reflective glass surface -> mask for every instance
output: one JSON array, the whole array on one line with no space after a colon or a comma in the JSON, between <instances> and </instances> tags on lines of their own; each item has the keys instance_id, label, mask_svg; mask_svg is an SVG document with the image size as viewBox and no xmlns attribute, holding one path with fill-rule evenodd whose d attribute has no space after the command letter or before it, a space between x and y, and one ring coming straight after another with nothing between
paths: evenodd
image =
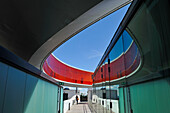
<instances>
[{"instance_id":1,"label":"reflective glass surface","mask_svg":"<svg viewBox=\"0 0 170 113\"><path fill-rule=\"evenodd\" d=\"M108 109L109 112L120 113L157 113L165 112L166 113L170 112L169 105L170 105L169 96L167 95L170 91L170 77L169 79L170 71L170 34L170 14L169 12L170 4L168 0L139 0L140 6L135 14L121 34L117 41L114 44L108 55L104 58L110 60L110 64L105 63L107 60L99 67L103 69L103 79L98 77L101 74L100 69L97 69L94 74L94 81L93 88L101 86L106 94L106 98L104 95L102 98L103 100L107 99L107 91L109 88L110 96L110 108L108 108L109 101L104 102L99 105L103 105L106 110L101 111L106 113ZM105 70L105 64L108 69L108 76Z\"/></svg>"},{"instance_id":2,"label":"reflective glass surface","mask_svg":"<svg viewBox=\"0 0 170 113\"><path fill-rule=\"evenodd\" d=\"M54 54L51 54L45 61L43 65L43 69L45 73L54 78L60 80L64 82L77 84L92 85L92 80L91 75L94 73L86 71L74 68L74 67L69 66L66 64L65 64L57 59L57 58L52 55Z\"/></svg>"},{"instance_id":3,"label":"reflective glass surface","mask_svg":"<svg viewBox=\"0 0 170 113\"><path fill-rule=\"evenodd\" d=\"M58 108L57 109L58 86L55 85L43 80L16 68L10 66L6 64L0 62L0 92L1 90L0 97L0 112L3 113L56 113ZM59 103L63 103L63 99L62 101ZM62 95L61 98L62 100Z\"/></svg>"}]
</instances>

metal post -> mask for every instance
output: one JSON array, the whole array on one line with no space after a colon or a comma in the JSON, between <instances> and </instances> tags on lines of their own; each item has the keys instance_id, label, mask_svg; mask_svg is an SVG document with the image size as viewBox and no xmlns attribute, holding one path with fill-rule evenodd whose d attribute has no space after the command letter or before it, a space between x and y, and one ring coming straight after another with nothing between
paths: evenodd
<instances>
[{"instance_id":1,"label":"metal post","mask_svg":"<svg viewBox=\"0 0 170 113\"><path fill-rule=\"evenodd\" d=\"M68 110L70 110L70 102L69 104L68 108L69 106Z\"/></svg>"},{"instance_id":2,"label":"metal post","mask_svg":"<svg viewBox=\"0 0 170 113\"><path fill-rule=\"evenodd\" d=\"M76 95L78 91L78 90L77 86L76 89Z\"/></svg>"}]
</instances>

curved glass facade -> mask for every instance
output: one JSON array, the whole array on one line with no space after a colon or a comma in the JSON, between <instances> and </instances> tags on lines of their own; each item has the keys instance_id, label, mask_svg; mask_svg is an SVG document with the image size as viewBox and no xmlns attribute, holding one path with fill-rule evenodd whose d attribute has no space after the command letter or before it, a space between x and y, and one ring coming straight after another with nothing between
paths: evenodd
<instances>
[{"instance_id":1,"label":"curved glass facade","mask_svg":"<svg viewBox=\"0 0 170 113\"><path fill-rule=\"evenodd\" d=\"M100 113L108 113L112 112L117 113L169 113L170 111L169 107L170 103L169 95L170 91L170 51L169 53L170 45L170 15L169 11L170 7L170 4L168 0L134 0L125 18L121 24L119 28L117 33L113 39L98 67L95 72L93 76L93 80L92 99L88 102L95 112Z\"/></svg>"},{"instance_id":2,"label":"curved glass facade","mask_svg":"<svg viewBox=\"0 0 170 113\"><path fill-rule=\"evenodd\" d=\"M71 67L63 63L54 57L52 53L45 61L43 65L43 68L44 72L54 78L64 82L72 83L77 84L88 85L92 85L92 80L91 76L93 73Z\"/></svg>"},{"instance_id":3,"label":"curved glass facade","mask_svg":"<svg viewBox=\"0 0 170 113\"><path fill-rule=\"evenodd\" d=\"M136 71L136 70L140 64L141 59L140 58L140 54L139 50L136 45L135 43L128 32L125 30L119 38L114 46L109 53L107 57L103 63L94 74L95 78L94 79L94 83L99 84L106 81L107 82L111 81L110 82L119 80L123 78L125 78L125 76L130 77L132 73ZM109 67L109 72L108 70Z\"/></svg>"},{"instance_id":4,"label":"curved glass facade","mask_svg":"<svg viewBox=\"0 0 170 113\"><path fill-rule=\"evenodd\" d=\"M136 72L139 67L141 62L139 49L137 47L134 41L131 37L130 32L129 34L127 30L124 30L124 32L122 34L118 39L113 48L112 48L102 64L95 72L93 76L93 94L91 104L96 111L97 112L110 112L110 111L118 113L119 109L118 100L119 99L118 86L114 85L115 82L120 80L124 80L126 78L131 76L133 74L132 73Z\"/></svg>"}]
</instances>

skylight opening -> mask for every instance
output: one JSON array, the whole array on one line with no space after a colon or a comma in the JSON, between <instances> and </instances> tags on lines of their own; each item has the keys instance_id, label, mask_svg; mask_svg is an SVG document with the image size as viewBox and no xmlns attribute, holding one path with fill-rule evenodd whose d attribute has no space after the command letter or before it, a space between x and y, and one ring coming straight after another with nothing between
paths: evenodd
<instances>
[{"instance_id":1,"label":"skylight opening","mask_svg":"<svg viewBox=\"0 0 170 113\"><path fill-rule=\"evenodd\" d=\"M58 59L68 65L79 69L88 71L92 72L96 69L97 65L99 62L106 49L110 42L119 25L127 11L128 7L129 9L130 4L128 4L120 9L104 18L97 22L92 25L76 35L56 49L53 53Z\"/></svg>"}]
</instances>

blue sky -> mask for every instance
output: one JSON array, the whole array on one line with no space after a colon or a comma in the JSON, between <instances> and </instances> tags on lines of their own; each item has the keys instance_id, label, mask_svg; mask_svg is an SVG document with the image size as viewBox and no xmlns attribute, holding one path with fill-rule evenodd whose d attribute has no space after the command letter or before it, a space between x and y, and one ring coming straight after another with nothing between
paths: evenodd
<instances>
[{"instance_id":1,"label":"blue sky","mask_svg":"<svg viewBox=\"0 0 170 113\"><path fill-rule=\"evenodd\" d=\"M86 29L76 35L62 45L53 52L53 53L58 59L67 64L74 67L85 70L89 71L94 72L99 62L105 51L111 40L126 12L129 6L130 5L128 5L124 7L106 17L92 25Z\"/></svg>"},{"instance_id":2,"label":"blue sky","mask_svg":"<svg viewBox=\"0 0 170 113\"><path fill-rule=\"evenodd\" d=\"M122 53L127 51L130 46L132 42L133 41L131 37L126 30L125 30L114 46L109 54L109 57L111 61L114 60L119 57Z\"/></svg>"}]
</instances>

